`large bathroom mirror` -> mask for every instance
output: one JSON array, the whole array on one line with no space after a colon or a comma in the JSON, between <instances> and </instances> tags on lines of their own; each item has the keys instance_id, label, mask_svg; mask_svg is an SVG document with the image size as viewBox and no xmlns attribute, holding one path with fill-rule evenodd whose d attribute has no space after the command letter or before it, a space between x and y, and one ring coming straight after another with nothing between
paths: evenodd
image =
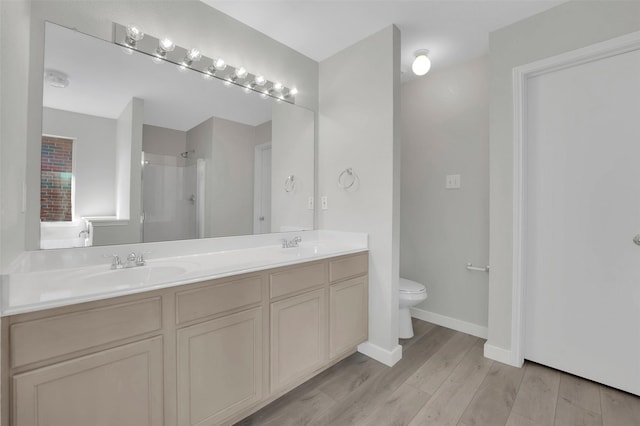
<instances>
[{"instance_id":1,"label":"large bathroom mirror","mask_svg":"<svg viewBox=\"0 0 640 426\"><path fill-rule=\"evenodd\" d=\"M203 238L313 229L314 165L314 113L292 104L276 100L188 69L179 69L176 65L48 22L46 28L41 164L41 248L59 248Z\"/></svg>"}]
</instances>

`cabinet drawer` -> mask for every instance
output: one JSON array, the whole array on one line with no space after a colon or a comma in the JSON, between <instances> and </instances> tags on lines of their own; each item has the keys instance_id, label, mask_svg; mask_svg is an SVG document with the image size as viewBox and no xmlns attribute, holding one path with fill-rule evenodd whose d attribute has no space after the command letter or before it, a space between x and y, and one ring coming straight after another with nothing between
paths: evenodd
<instances>
[{"instance_id":1,"label":"cabinet drawer","mask_svg":"<svg viewBox=\"0 0 640 426\"><path fill-rule=\"evenodd\" d=\"M327 272L325 263L317 263L315 264L298 267L271 274L270 277L270 294L271 298L275 298L289 294L295 293L317 286L325 284L327 280Z\"/></svg>"},{"instance_id":2,"label":"cabinet drawer","mask_svg":"<svg viewBox=\"0 0 640 426\"><path fill-rule=\"evenodd\" d=\"M242 307L260 303L262 299L262 280L260 276L238 280L217 284L212 283L208 286L176 293L176 321L179 324L217 314L222 312L234 310Z\"/></svg>"},{"instance_id":3,"label":"cabinet drawer","mask_svg":"<svg viewBox=\"0 0 640 426\"><path fill-rule=\"evenodd\" d=\"M329 273L330 281L333 282L348 278L366 274L368 273L368 253L365 253L336 260L329 261Z\"/></svg>"},{"instance_id":4,"label":"cabinet drawer","mask_svg":"<svg viewBox=\"0 0 640 426\"><path fill-rule=\"evenodd\" d=\"M11 352L11 366L16 367L104 344L162 329L162 310L160 297L154 297L138 301L91 309L15 324L10 326Z\"/></svg>"}]
</instances>

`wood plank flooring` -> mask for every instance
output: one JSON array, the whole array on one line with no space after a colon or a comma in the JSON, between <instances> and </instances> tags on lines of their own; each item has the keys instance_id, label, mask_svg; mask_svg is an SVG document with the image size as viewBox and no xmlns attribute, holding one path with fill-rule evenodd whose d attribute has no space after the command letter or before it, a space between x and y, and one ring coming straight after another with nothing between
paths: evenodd
<instances>
[{"instance_id":1,"label":"wood plank flooring","mask_svg":"<svg viewBox=\"0 0 640 426\"><path fill-rule=\"evenodd\" d=\"M483 357L484 340L448 329L414 319L414 338L400 341L403 346L403 358L392 369L358 353L351 356L285 395L236 425L240 426L261 425L285 426L290 425L329 426L367 425L371 426L434 425L483 426L640 426L640 398L605 386L530 362L520 369L489 360Z\"/></svg>"}]
</instances>

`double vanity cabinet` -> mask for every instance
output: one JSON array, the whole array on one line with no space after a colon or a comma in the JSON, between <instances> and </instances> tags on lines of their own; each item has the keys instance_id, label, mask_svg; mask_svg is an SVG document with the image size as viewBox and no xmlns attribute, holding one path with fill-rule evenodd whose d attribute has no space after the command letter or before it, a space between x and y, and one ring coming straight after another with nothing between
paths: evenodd
<instances>
[{"instance_id":1,"label":"double vanity cabinet","mask_svg":"<svg viewBox=\"0 0 640 426\"><path fill-rule=\"evenodd\" d=\"M368 338L368 253L352 254L97 301L4 317L2 323L2 426L148 426L173 425L184 426L230 424L243 418L355 351L357 345Z\"/></svg>"}]
</instances>

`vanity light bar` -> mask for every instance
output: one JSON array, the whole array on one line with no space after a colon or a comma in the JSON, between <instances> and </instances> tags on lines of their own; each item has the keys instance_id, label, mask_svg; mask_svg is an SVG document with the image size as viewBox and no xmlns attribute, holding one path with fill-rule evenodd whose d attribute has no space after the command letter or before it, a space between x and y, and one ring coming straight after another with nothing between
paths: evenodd
<instances>
[{"instance_id":1,"label":"vanity light bar","mask_svg":"<svg viewBox=\"0 0 640 426\"><path fill-rule=\"evenodd\" d=\"M233 67L220 58L213 59L205 56L195 49L187 49L177 45L165 38L159 39L144 33L137 27L133 29L136 34L143 35L132 42L132 25L124 26L114 22L114 43L127 49L134 50L151 56L154 62L165 61L174 64L182 69L188 68L201 73L206 77L212 77L222 80L227 84L233 84L246 90L256 92L265 98L269 97L295 105L295 96L299 91L295 88L286 88L282 83L268 80L262 75L249 73L243 66Z\"/></svg>"}]
</instances>

